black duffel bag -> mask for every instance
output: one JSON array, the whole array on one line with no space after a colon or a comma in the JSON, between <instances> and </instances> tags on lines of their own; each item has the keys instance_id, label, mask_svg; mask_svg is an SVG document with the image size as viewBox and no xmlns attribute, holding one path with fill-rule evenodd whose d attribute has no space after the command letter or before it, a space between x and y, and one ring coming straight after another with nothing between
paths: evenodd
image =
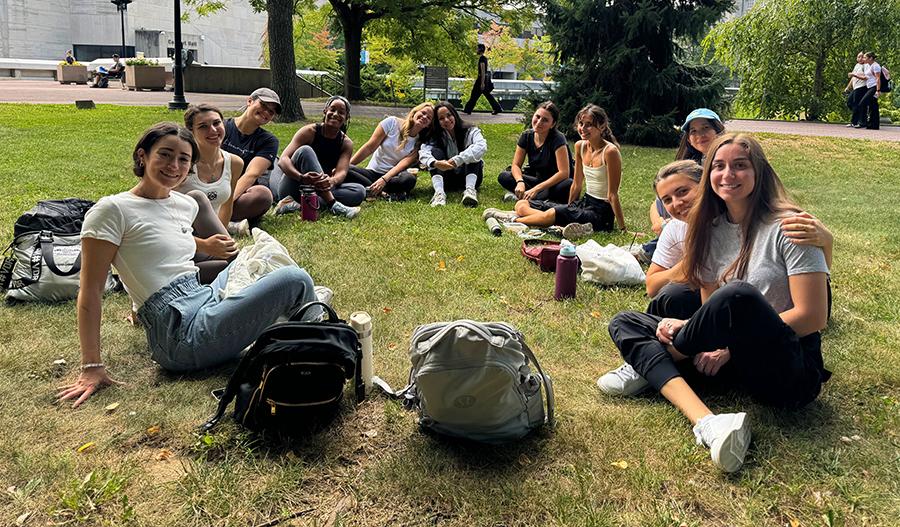
<instances>
[{"instance_id":1,"label":"black duffel bag","mask_svg":"<svg viewBox=\"0 0 900 527\"><path fill-rule=\"evenodd\" d=\"M268 430L301 431L332 418L338 413L345 381L353 379L357 404L363 400L365 391L361 373L362 354L357 332L337 315L331 307L324 303L316 301L304 305L292 315L289 321L275 323L266 328L242 358L224 390L220 393L217 413L203 425L202 429L207 432L220 421L232 400L235 400L234 419L243 426L256 431ZM325 321L300 321L304 314L313 306L320 306L329 315Z\"/></svg>"}]
</instances>

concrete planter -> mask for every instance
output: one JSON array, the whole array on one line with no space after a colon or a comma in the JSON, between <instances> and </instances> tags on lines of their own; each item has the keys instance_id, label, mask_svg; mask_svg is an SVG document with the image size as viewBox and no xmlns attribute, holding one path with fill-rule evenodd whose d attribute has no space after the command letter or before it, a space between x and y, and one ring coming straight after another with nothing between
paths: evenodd
<instances>
[{"instance_id":1,"label":"concrete planter","mask_svg":"<svg viewBox=\"0 0 900 527\"><path fill-rule=\"evenodd\" d=\"M166 72L164 66L144 66L126 65L125 70L125 84L128 89L137 90L145 89L156 90L161 90L165 88L166 84Z\"/></svg>"},{"instance_id":2,"label":"concrete planter","mask_svg":"<svg viewBox=\"0 0 900 527\"><path fill-rule=\"evenodd\" d=\"M57 65L57 80L62 84L74 83L81 84L87 84L89 77L87 67L83 65L69 65L65 66Z\"/></svg>"}]
</instances>

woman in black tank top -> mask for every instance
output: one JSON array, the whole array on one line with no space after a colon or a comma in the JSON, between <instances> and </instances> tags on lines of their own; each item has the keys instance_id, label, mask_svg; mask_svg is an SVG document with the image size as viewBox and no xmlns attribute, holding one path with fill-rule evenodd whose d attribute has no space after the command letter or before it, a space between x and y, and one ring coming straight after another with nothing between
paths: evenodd
<instances>
[{"instance_id":1,"label":"woman in black tank top","mask_svg":"<svg viewBox=\"0 0 900 527\"><path fill-rule=\"evenodd\" d=\"M355 217L359 211L358 205L365 199L366 189L361 184L345 182L353 147L352 141L345 134L350 108L349 101L336 95L328 100L323 111L323 122L307 125L297 131L289 144L282 153L272 174L270 182L272 190L279 202L275 214L285 214L300 210L300 186L313 186L324 205L334 213L349 218Z\"/></svg>"}]
</instances>

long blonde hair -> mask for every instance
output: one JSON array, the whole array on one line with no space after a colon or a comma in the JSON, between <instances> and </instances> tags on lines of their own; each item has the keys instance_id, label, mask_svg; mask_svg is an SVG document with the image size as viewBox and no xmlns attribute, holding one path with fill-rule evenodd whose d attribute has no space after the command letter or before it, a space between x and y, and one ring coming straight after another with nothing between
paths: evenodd
<instances>
[{"instance_id":1,"label":"long blonde hair","mask_svg":"<svg viewBox=\"0 0 900 527\"><path fill-rule=\"evenodd\" d=\"M726 212L725 202L713 190L710 178L711 170L717 152L723 145L737 144L747 153L755 174L754 187L749 197L750 203L749 212L741 224L742 237L740 252L735 260L718 279L723 281L745 278L756 234L761 224L770 222L775 217L788 211L799 212L799 208L789 199L781 181L768 161L759 142L752 137L744 134L725 134L720 136L709 146L703 168L703 173L700 183L700 194L690 212L688 222L689 226L684 246L684 259L683 268L689 282L696 287L700 287L710 248L714 220Z\"/></svg>"},{"instance_id":2,"label":"long blonde hair","mask_svg":"<svg viewBox=\"0 0 900 527\"><path fill-rule=\"evenodd\" d=\"M434 105L430 102L423 102L411 109L402 123L400 127L400 136L399 136L397 149L402 150L409 136L409 131L414 125L414 119L416 114L423 109L429 108L434 112ZM434 122L434 116L432 116L432 122ZM419 137L419 142L422 142Z\"/></svg>"}]
</instances>

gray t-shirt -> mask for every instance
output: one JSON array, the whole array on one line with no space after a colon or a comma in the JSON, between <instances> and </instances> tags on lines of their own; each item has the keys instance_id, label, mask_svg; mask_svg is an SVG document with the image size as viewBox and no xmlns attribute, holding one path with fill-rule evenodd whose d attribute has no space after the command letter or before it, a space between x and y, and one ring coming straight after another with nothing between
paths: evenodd
<instances>
[{"instance_id":1,"label":"gray t-shirt","mask_svg":"<svg viewBox=\"0 0 900 527\"><path fill-rule=\"evenodd\" d=\"M770 223L760 226L756 234L746 275L743 279L757 287L773 308L780 313L792 308L788 277L806 273L829 272L822 249L818 247L793 244L783 233L778 217ZM741 241L741 226L728 221L726 216L722 215L714 220L710 249L706 261L707 268L701 277L703 282L723 284L720 277L736 259L740 251Z\"/></svg>"}]
</instances>

